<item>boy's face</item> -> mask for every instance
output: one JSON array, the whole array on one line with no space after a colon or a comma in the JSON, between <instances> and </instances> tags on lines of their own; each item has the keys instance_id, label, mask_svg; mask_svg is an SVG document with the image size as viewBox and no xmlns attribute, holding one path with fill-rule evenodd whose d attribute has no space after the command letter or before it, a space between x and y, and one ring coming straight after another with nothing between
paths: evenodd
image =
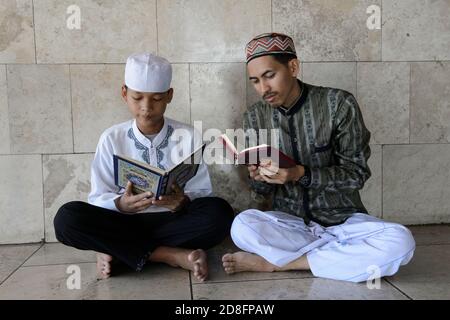
<instances>
[{"instance_id":1,"label":"boy's face","mask_svg":"<svg viewBox=\"0 0 450 320\"><path fill-rule=\"evenodd\" d=\"M132 114L135 118L140 129L145 129L160 125L163 120L163 116L167 106L171 102L173 95L173 90L171 87L167 92L159 93L138 92L122 86L122 96Z\"/></svg>"},{"instance_id":2,"label":"boy's face","mask_svg":"<svg viewBox=\"0 0 450 320\"><path fill-rule=\"evenodd\" d=\"M276 107L284 105L293 99L294 90L297 80L299 69L298 59L293 59L289 61L287 66L280 63L271 56L267 55L252 59L247 66L249 78L258 94L267 102L274 107Z\"/></svg>"}]
</instances>

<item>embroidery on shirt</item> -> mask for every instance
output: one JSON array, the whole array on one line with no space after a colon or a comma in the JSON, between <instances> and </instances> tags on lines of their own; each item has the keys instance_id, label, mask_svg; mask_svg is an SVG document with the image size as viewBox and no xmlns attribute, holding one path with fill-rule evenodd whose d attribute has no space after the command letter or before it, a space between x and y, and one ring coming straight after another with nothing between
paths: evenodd
<instances>
[{"instance_id":1,"label":"embroidery on shirt","mask_svg":"<svg viewBox=\"0 0 450 320\"><path fill-rule=\"evenodd\" d=\"M129 128L127 136L132 140L134 140L135 146L138 150L143 150L142 157L142 158L146 163L150 164L149 153L149 149L141 143L138 140L135 136L132 128Z\"/></svg>"},{"instance_id":2,"label":"embroidery on shirt","mask_svg":"<svg viewBox=\"0 0 450 320\"><path fill-rule=\"evenodd\" d=\"M163 159L164 154L163 151L160 150L168 146L170 136L171 136L174 131L173 127L169 125L168 126L167 133L165 137L161 143L156 147L157 155L157 161L158 167L164 170L165 170L164 165L163 167L160 163Z\"/></svg>"}]
</instances>

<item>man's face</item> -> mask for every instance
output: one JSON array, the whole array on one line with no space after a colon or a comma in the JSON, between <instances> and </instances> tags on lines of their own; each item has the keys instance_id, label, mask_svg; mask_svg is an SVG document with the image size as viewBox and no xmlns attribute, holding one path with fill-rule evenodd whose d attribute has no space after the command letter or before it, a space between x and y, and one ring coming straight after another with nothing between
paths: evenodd
<instances>
[{"instance_id":1,"label":"man's face","mask_svg":"<svg viewBox=\"0 0 450 320\"><path fill-rule=\"evenodd\" d=\"M122 96L130 111L136 119L139 127L146 128L160 124L163 120L163 116L167 106L167 104L171 102L173 95L173 90L172 88L163 93L144 93L135 91L128 88L128 89L123 86L122 89Z\"/></svg>"},{"instance_id":2,"label":"man's face","mask_svg":"<svg viewBox=\"0 0 450 320\"><path fill-rule=\"evenodd\" d=\"M274 107L284 105L296 98L292 96L295 87L299 70L298 61L296 58L289 61L288 66L282 64L277 61L270 55L260 57L256 58L250 61L247 66L249 78L258 94L267 102Z\"/></svg>"}]
</instances>

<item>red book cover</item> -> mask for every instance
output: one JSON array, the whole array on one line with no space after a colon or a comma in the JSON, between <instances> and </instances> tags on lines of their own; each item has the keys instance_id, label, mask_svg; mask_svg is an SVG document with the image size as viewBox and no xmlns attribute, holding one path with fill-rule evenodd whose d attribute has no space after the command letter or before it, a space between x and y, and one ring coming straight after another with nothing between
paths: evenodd
<instances>
[{"instance_id":1,"label":"red book cover","mask_svg":"<svg viewBox=\"0 0 450 320\"><path fill-rule=\"evenodd\" d=\"M252 164L258 165L262 159L270 159L277 164L279 168L288 168L293 167L297 164L292 158L288 156L278 149L271 146L265 144L253 147L248 148L238 152L236 148L226 135L221 135L219 138L222 142L225 148L226 156L236 164L243 164L247 165ZM232 156L235 159L231 159Z\"/></svg>"}]
</instances>

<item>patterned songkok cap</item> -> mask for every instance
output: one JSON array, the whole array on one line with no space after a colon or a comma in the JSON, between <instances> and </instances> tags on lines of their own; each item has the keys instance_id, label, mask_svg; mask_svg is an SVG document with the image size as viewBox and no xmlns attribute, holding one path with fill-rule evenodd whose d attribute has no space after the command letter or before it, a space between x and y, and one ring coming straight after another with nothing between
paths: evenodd
<instances>
[{"instance_id":1,"label":"patterned songkok cap","mask_svg":"<svg viewBox=\"0 0 450 320\"><path fill-rule=\"evenodd\" d=\"M297 57L293 40L288 36L283 34L275 33L266 33L257 36L250 41L246 46L246 62L248 63L254 58L266 55L287 54Z\"/></svg>"}]
</instances>

